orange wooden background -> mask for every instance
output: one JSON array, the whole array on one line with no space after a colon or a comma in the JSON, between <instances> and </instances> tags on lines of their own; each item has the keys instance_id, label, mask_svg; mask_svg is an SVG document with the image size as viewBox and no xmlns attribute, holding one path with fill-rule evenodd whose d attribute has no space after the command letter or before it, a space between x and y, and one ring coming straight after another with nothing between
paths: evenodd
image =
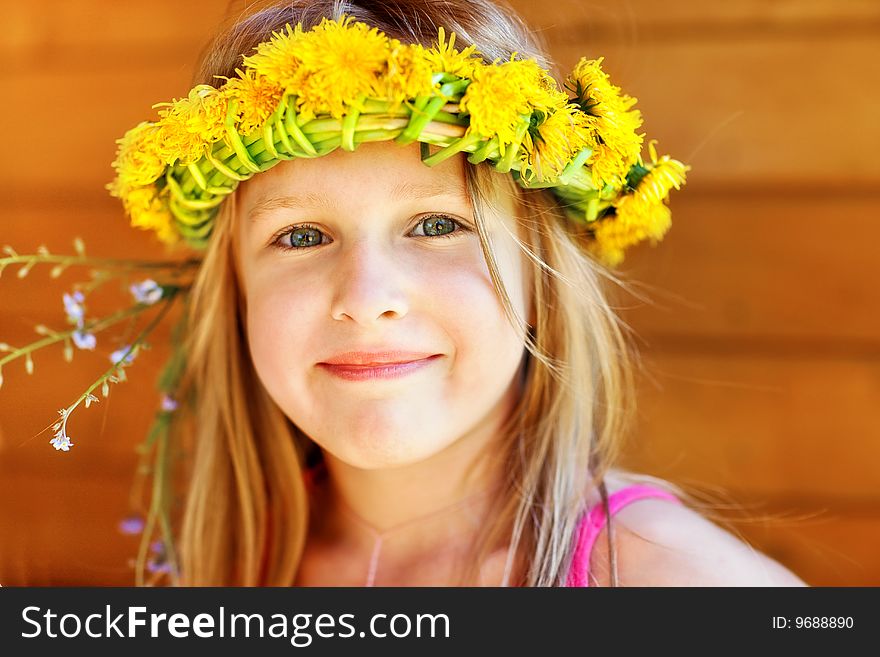
<instances>
[{"instance_id":1,"label":"orange wooden background","mask_svg":"<svg viewBox=\"0 0 880 657\"><path fill-rule=\"evenodd\" d=\"M623 267L649 300L626 297L624 316L640 336L646 370L642 380L638 431L626 454L630 467L723 494L754 519L736 524L742 534L814 585L880 585L880 317L877 287L880 204L880 5L874 0L740 0L708 4L694 0L536 3L521 0L513 3L544 36L564 72L582 55L602 56L614 82L639 100L647 132L665 151L694 166L685 192L672 196L674 226L660 248L638 247ZM147 235L128 228L117 201L105 195L116 139L139 120L151 118L150 104L185 94L197 54L225 12L224 2L155 0L149 3L111 3L98 0L53 0L39 3L4 2L0 119L5 127L0 162L3 242L27 254L43 243L56 253L71 253L70 235L81 234L91 254L162 258L163 249ZM113 388L110 398L74 414L69 429L76 447L65 455L48 447L49 432L36 435L107 366L107 355L119 346L100 333L97 353L77 352L72 366L62 361L59 348L37 353L33 378L18 361L4 368L0 402L0 584L127 585L134 581L129 563L137 540L117 533L116 524L125 513L137 445L159 401L152 384L167 353L160 341L130 369L130 380ZM44 266L20 281L11 267L0 278L0 340L19 346L36 338L34 324L64 328L61 294L88 272L50 279ZM88 315L97 317L113 305L96 294Z\"/></svg>"}]
</instances>

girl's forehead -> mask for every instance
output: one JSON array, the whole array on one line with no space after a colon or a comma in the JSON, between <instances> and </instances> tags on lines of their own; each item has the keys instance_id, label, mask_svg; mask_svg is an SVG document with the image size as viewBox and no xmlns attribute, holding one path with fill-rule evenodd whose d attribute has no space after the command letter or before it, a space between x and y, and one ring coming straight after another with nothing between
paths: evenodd
<instances>
[{"instance_id":1,"label":"girl's forehead","mask_svg":"<svg viewBox=\"0 0 880 657\"><path fill-rule=\"evenodd\" d=\"M351 152L339 149L318 158L284 161L265 172L258 174L241 184L241 195L246 204L256 204L279 195L354 195L376 195L393 199L415 198L445 194L467 198L464 155L458 154L432 167L422 163L418 144L401 145L390 142L363 143Z\"/></svg>"}]
</instances>

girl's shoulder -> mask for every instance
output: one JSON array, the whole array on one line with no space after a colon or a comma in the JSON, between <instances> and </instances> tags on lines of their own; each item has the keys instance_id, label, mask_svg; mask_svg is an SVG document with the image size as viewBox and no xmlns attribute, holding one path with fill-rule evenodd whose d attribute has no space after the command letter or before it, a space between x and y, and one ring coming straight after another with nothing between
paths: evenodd
<instances>
[{"instance_id":1,"label":"girl's shoulder","mask_svg":"<svg viewBox=\"0 0 880 657\"><path fill-rule=\"evenodd\" d=\"M687 505L660 495L643 494L649 489L671 492L677 498L676 488L666 481L613 469L605 478L606 486L611 503L613 540L616 554L618 581L620 586L805 586L804 582L779 563L750 546ZM606 522L594 542L590 558L590 585L610 586L610 565ZM602 504L597 492L595 499L588 500L591 508ZM637 490L642 490L642 495L630 495Z\"/></svg>"}]
</instances>

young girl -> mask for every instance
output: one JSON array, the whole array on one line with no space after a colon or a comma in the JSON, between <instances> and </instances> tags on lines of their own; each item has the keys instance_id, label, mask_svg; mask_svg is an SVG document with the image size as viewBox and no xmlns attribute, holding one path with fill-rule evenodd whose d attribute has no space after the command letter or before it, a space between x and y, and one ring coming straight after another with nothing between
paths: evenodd
<instances>
[{"instance_id":1,"label":"young girl","mask_svg":"<svg viewBox=\"0 0 880 657\"><path fill-rule=\"evenodd\" d=\"M192 585L463 585L502 586L801 585L799 578L687 507L685 494L666 483L613 468L632 415L632 371L626 338L606 296L624 247L648 236L656 242L668 226L665 194L683 181L685 167L651 151L651 163L639 157L638 114L594 63L582 62L577 106L535 109L507 135L504 113L524 111L503 90L519 75L547 98L558 98L547 82L548 58L516 16L486 0L351 2L325 0L275 3L250 9L217 38L203 58L198 83L237 87L238 106L225 107L239 134L268 135L261 146L232 138L238 169L210 160L237 183L228 194L185 164L203 192L200 205L179 178L171 177L174 223L152 226L205 246L204 257L190 293L185 368L177 397L183 401L174 430L191 449L178 544L181 583ZM393 71L415 70L413 44L431 48L448 73L474 80L464 99L453 75L439 80L461 105L416 101L412 112L434 119L430 124L397 113L394 101L374 117L369 93L352 100L344 91L367 73L379 39L391 39L387 95L412 103L415 76ZM286 105L285 119L273 109L288 97L242 66L242 58L274 80L300 80L296 105ZM639 194L655 202L652 227L626 226ZM304 133L313 95L326 104L326 133ZM576 168L590 173L582 200L569 196L561 183ZM259 159L283 144L302 156ZM561 148L551 132L558 117L569 132ZM297 78L311 57L320 63L320 74ZM619 141L600 135L604 121L614 123ZM126 188L116 187L131 212L135 201ZM211 92L199 86L194 97L208 104ZM462 119L469 116L471 130L462 137ZM595 224L572 220L572 210ZM614 163L615 151L633 155Z\"/></svg>"}]
</instances>

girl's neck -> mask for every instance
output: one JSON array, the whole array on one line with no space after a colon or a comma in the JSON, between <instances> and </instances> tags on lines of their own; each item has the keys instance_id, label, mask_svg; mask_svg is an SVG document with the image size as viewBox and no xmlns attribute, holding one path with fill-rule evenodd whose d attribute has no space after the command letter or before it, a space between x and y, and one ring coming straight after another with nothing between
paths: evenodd
<instances>
[{"instance_id":1,"label":"girl's neck","mask_svg":"<svg viewBox=\"0 0 880 657\"><path fill-rule=\"evenodd\" d=\"M365 471L346 472L349 467L325 456L325 464L314 472L310 488L311 499L310 542L320 555L334 555L328 561L345 562L349 585L436 585L453 584L472 549L481 529L486 526L490 509L501 487L500 480L484 470L466 479L461 475L438 480L412 472L403 477L399 471L366 471L368 476L361 478ZM494 563L482 584L502 585L504 566ZM344 474L337 478L340 467Z\"/></svg>"}]
</instances>

